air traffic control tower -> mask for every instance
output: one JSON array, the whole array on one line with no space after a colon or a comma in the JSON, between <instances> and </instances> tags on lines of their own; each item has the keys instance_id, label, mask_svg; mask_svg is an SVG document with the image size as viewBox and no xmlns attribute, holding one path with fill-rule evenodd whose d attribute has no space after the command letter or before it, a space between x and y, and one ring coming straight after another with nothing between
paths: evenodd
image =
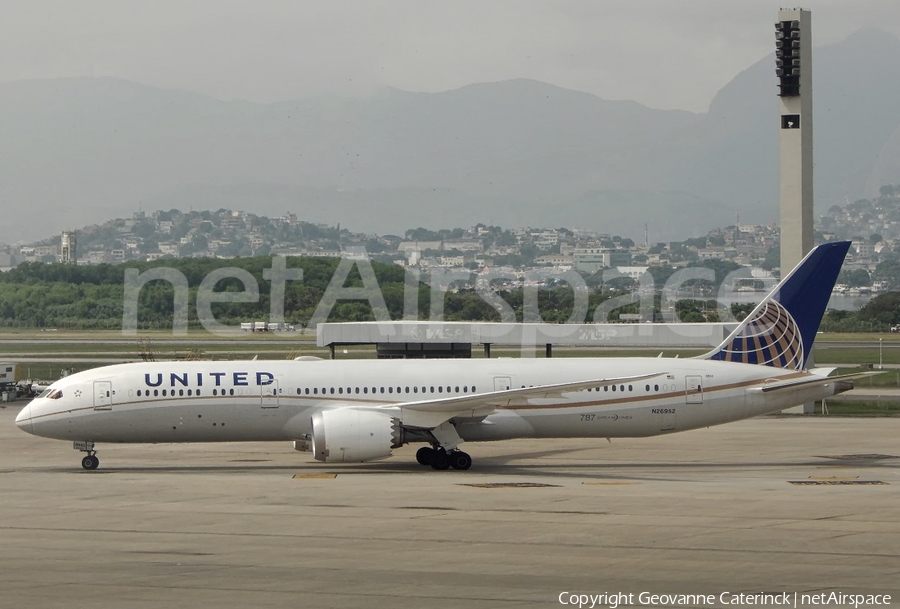
<instances>
[{"instance_id":1,"label":"air traffic control tower","mask_svg":"<svg viewBox=\"0 0 900 609\"><path fill-rule=\"evenodd\" d=\"M801 9L779 10L775 27L776 49L776 74L778 78L778 87L780 123L779 138L780 173L779 185L780 197L780 265L782 278L813 248L813 145L811 11ZM816 410L813 402L784 411L811 414ZM812 353L807 361L811 368L814 364Z\"/></svg>"},{"instance_id":2,"label":"air traffic control tower","mask_svg":"<svg viewBox=\"0 0 900 609\"><path fill-rule=\"evenodd\" d=\"M775 26L776 48L776 74L778 78L780 123L779 147L780 161L780 213L781 235L780 267L783 277L813 248L813 151L811 14L807 9L780 10Z\"/></svg>"}]
</instances>

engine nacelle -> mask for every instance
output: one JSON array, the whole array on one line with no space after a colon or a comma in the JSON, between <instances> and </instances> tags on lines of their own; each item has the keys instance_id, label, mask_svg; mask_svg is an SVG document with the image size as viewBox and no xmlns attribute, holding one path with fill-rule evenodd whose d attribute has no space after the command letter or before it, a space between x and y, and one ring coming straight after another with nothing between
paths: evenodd
<instances>
[{"instance_id":1,"label":"engine nacelle","mask_svg":"<svg viewBox=\"0 0 900 609\"><path fill-rule=\"evenodd\" d=\"M395 438L396 431L392 418L385 414L353 408L341 408L337 409L319 411L312 415L312 451L316 460L324 462L360 462L380 459L390 456L392 447L396 447Z\"/></svg>"}]
</instances>

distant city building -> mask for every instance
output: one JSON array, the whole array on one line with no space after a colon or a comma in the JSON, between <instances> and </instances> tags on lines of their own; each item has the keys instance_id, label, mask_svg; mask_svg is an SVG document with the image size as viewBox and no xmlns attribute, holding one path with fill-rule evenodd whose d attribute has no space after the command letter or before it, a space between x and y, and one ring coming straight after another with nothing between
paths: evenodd
<instances>
[{"instance_id":1,"label":"distant city building","mask_svg":"<svg viewBox=\"0 0 900 609\"><path fill-rule=\"evenodd\" d=\"M75 231L63 231L61 234L61 241L59 253L60 257L60 261L64 264L77 264L77 254L76 250L77 242Z\"/></svg>"},{"instance_id":2,"label":"distant city building","mask_svg":"<svg viewBox=\"0 0 900 609\"><path fill-rule=\"evenodd\" d=\"M625 266L630 266L632 261L632 256L630 251L605 248L590 248L576 248L574 252L574 260L576 270L586 272L593 273L606 268Z\"/></svg>"}]
</instances>

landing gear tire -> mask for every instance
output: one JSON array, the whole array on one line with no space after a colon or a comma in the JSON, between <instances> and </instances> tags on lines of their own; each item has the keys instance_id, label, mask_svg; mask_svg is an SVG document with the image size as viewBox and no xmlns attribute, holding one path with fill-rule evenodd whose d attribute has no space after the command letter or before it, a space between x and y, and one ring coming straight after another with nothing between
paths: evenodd
<instances>
[{"instance_id":1,"label":"landing gear tire","mask_svg":"<svg viewBox=\"0 0 900 609\"><path fill-rule=\"evenodd\" d=\"M82 467L86 470L96 470L99 465L99 459L94 455L88 455L82 459Z\"/></svg>"},{"instance_id":2,"label":"landing gear tire","mask_svg":"<svg viewBox=\"0 0 900 609\"><path fill-rule=\"evenodd\" d=\"M416 453L416 459L419 464L427 466L432 464L433 457L436 451L430 447L421 447Z\"/></svg>"},{"instance_id":3,"label":"landing gear tire","mask_svg":"<svg viewBox=\"0 0 900 609\"><path fill-rule=\"evenodd\" d=\"M449 457L450 466L454 469L459 470L468 470L472 464L472 459L467 453L460 451L452 452Z\"/></svg>"},{"instance_id":4,"label":"landing gear tire","mask_svg":"<svg viewBox=\"0 0 900 609\"><path fill-rule=\"evenodd\" d=\"M444 450L441 449L434 451L431 461L431 466L433 469L441 471L449 469L450 465L450 458Z\"/></svg>"}]
</instances>

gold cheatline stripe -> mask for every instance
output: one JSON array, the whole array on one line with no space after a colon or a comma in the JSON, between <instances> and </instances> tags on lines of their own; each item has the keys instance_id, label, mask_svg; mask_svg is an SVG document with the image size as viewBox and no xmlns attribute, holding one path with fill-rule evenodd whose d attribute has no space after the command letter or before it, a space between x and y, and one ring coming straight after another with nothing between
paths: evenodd
<instances>
[{"instance_id":1,"label":"gold cheatline stripe","mask_svg":"<svg viewBox=\"0 0 900 609\"><path fill-rule=\"evenodd\" d=\"M591 402L581 402L574 404L527 405L519 406L499 406L499 410L526 410L549 409L572 408L592 406L613 406L624 403L630 403L655 400L663 398L684 396L688 393L683 390L672 392L641 396L635 396L614 401L606 400ZM710 393L754 385L761 383L768 379L745 381L723 385L714 386L708 389L703 386L702 393ZM777 378L780 381L806 376L801 371Z\"/></svg>"}]
</instances>

